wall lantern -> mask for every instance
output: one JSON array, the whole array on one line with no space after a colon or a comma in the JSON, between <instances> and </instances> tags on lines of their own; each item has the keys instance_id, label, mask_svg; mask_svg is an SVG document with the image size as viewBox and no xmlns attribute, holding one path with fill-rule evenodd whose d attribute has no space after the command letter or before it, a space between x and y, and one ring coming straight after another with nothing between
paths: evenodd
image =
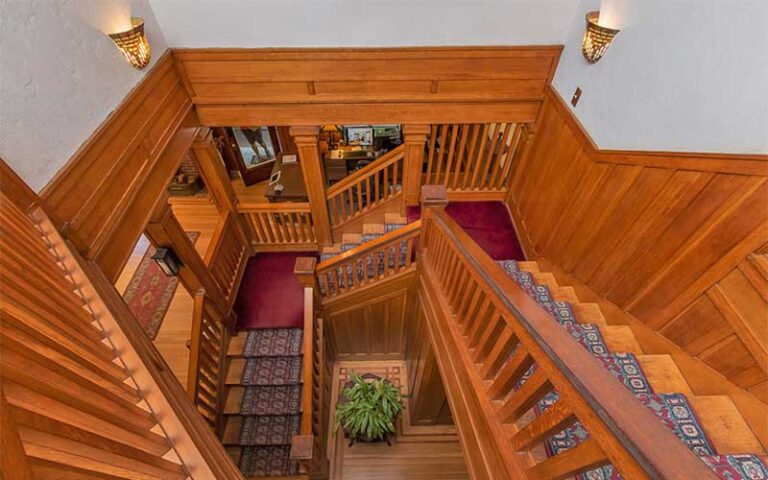
<instances>
[{"instance_id":1,"label":"wall lantern","mask_svg":"<svg viewBox=\"0 0 768 480\"><path fill-rule=\"evenodd\" d=\"M140 70L146 67L150 63L151 52L149 44L144 32L144 20L141 18L134 17L130 19L133 26L130 30L108 35L123 54L127 62L135 68Z\"/></svg>"},{"instance_id":2,"label":"wall lantern","mask_svg":"<svg viewBox=\"0 0 768 480\"><path fill-rule=\"evenodd\" d=\"M157 249L152 258L166 275L170 277L177 276L181 267L183 266L180 260L172 249L168 247L162 247Z\"/></svg>"},{"instance_id":3,"label":"wall lantern","mask_svg":"<svg viewBox=\"0 0 768 480\"><path fill-rule=\"evenodd\" d=\"M593 11L586 14L586 31L583 40L582 53L589 63L595 63L604 55L615 36L620 30L614 29L599 25L599 11Z\"/></svg>"}]
</instances>

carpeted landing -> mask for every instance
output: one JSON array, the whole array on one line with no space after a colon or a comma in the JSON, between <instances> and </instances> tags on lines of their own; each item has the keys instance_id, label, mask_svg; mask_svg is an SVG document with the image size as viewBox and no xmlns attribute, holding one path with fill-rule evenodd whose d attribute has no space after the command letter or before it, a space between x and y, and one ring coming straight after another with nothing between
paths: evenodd
<instances>
[{"instance_id":1,"label":"carpeted landing","mask_svg":"<svg viewBox=\"0 0 768 480\"><path fill-rule=\"evenodd\" d=\"M239 467L245 476L289 476L298 474L298 463L290 461L290 450L291 438L299 433L301 413L301 395L302 351L303 331L298 328L277 328L248 330L242 352L245 362L240 383L244 388L240 409L242 419L239 440L241 448Z\"/></svg>"},{"instance_id":2,"label":"carpeted landing","mask_svg":"<svg viewBox=\"0 0 768 480\"><path fill-rule=\"evenodd\" d=\"M503 260L498 262L505 272L542 306L549 314L585 348L601 361L607 370L623 384L721 478L731 480L768 479L768 467L762 458L752 454L724 455L718 453L704 431L691 405L682 393L657 393L653 391L639 363L632 353L610 352L597 325L578 323L571 306L568 302L554 301L547 286L535 284L531 272L522 271L515 260ZM548 456L557 455L584 442L589 436L581 424L577 423L550 438L545 445ZM617 480L623 477L609 465L576 476L578 480ZM534 413L538 416L558 400L557 392L551 392L534 406ZM534 370L534 364L515 388L520 388Z\"/></svg>"}]
</instances>

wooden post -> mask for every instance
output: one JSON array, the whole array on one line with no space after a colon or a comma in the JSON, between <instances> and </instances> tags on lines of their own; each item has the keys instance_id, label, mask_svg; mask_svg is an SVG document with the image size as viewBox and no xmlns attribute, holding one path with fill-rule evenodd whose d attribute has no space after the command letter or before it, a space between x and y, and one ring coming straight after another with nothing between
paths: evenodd
<instances>
[{"instance_id":1,"label":"wooden post","mask_svg":"<svg viewBox=\"0 0 768 480\"><path fill-rule=\"evenodd\" d=\"M244 221L237 209L238 199L228 175L224 162L218 149L215 144L211 129L201 127L192 144L193 155L204 182L215 204L220 215L224 218L227 213L232 213L232 218L236 220L237 229L242 241L246 246L248 253L252 254L252 244L250 236L250 229L245 226Z\"/></svg>"},{"instance_id":2,"label":"wooden post","mask_svg":"<svg viewBox=\"0 0 768 480\"><path fill-rule=\"evenodd\" d=\"M227 301L218 285L187 235L176 218L166 200L162 202L160 207L153 214L146 228L145 233L156 247L171 247L183 265L178 272L180 281L191 295L195 296L199 290L203 289L216 306L219 312L223 313L221 317L225 318L229 311Z\"/></svg>"},{"instance_id":3,"label":"wooden post","mask_svg":"<svg viewBox=\"0 0 768 480\"><path fill-rule=\"evenodd\" d=\"M319 126L301 126L299 127L290 127L289 132L297 147L300 165L311 208L315 232L319 247L329 246L333 243L333 239L326 197L324 171L321 160L318 145Z\"/></svg>"},{"instance_id":4,"label":"wooden post","mask_svg":"<svg viewBox=\"0 0 768 480\"><path fill-rule=\"evenodd\" d=\"M420 193L421 212L422 224L419 242L419 253L421 256L424 245L427 245L427 237L432 217L435 211L440 211L444 210L448 203L447 191L444 185L422 185Z\"/></svg>"},{"instance_id":5,"label":"wooden post","mask_svg":"<svg viewBox=\"0 0 768 480\"><path fill-rule=\"evenodd\" d=\"M419 204L419 193L421 184L425 145L430 129L430 125L405 125L403 130L405 147L404 160L403 185L403 212L407 206L415 206Z\"/></svg>"}]
</instances>

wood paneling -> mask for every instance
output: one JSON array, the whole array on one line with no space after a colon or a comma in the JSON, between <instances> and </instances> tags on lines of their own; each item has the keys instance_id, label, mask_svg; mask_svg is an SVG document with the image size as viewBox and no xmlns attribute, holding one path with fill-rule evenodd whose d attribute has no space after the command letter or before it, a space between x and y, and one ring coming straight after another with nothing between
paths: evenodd
<instances>
[{"instance_id":1,"label":"wood paneling","mask_svg":"<svg viewBox=\"0 0 768 480\"><path fill-rule=\"evenodd\" d=\"M532 258L545 258L653 328L665 334L742 386L766 398L765 327L765 303L760 301L761 284L747 257L768 242L768 155L731 155L598 151L554 90L550 91L535 129L535 140L529 152L515 166L507 200Z\"/></svg>"},{"instance_id":2,"label":"wood paneling","mask_svg":"<svg viewBox=\"0 0 768 480\"><path fill-rule=\"evenodd\" d=\"M224 104L323 102L327 103L362 100L395 101L497 100L541 99L559 57L561 46L546 47L401 48L397 49L327 49L177 50L174 55L181 65L189 81L190 94L197 105Z\"/></svg>"},{"instance_id":3,"label":"wood paneling","mask_svg":"<svg viewBox=\"0 0 768 480\"><path fill-rule=\"evenodd\" d=\"M42 197L63 234L75 244L80 252L90 259L98 258L109 278L116 278L146 222L153 206L172 178L184 153L188 150L194 136L197 122L191 112L192 103L175 68L171 54L167 54L70 160L67 164L43 190Z\"/></svg>"},{"instance_id":4,"label":"wood paneling","mask_svg":"<svg viewBox=\"0 0 768 480\"><path fill-rule=\"evenodd\" d=\"M409 391L411 396L409 401L410 411L410 420L412 425L434 425L438 424L449 425L453 423L449 406L432 345L430 341L425 318L420 306L416 306L416 310L406 325L406 363L408 371Z\"/></svg>"},{"instance_id":5,"label":"wood paneling","mask_svg":"<svg viewBox=\"0 0 768 480\"><path fill-rule=\"evenodd\" d=\"M337 49L313 49L175 50L174 55L184 73L188 91L197 107L201 120L208 125L266 124L292 125L334 123L420 122L427 123L481 121L531 121L535 115L557 64L562 46L542 46L538 47L476 47Z\"/></svg>"},{"instance_id":6,"label":"wood paneling","mask_svg":"<svg viewBox=\"0 0 768 480\"><path fill-rule=\"evenodd\" d=\"M370 286L337 299L324 302L323 307L326 316L325 329L334 347L337 358L355 358L355 356L370 356L381 358L403 358L405 353L406 327L414 312L414 293L415 270L411 269L375 283Z\"/></svg>"}]
</instances>

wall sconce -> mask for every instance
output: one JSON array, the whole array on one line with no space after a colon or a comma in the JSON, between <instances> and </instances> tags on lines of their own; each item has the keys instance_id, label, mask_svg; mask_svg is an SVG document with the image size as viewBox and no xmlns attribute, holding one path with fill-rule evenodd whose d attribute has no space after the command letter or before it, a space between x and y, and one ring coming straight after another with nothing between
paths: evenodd
<instances>
[{"instance_id":1,"label":"wall sconce","mask_svg":"<svg viewBox=\"0 0 768 480\"><path fill-rule=\"evenodd\" d=\"M149 64L151 56L151 52L149 44L144 32L144 21L142 18L132 17L131 21L133 28L123 32L108 34L118 48L123 54L127 62L131 64L134 68L141 70Z\"/></svg>"},{"instance_id":2,"label":"wall sconce","mask_svg":"<svg viewBox=\"0 0 768 480\"><path fill-rule=\"evenodd\" d=\"M605 27L599 25L599 11L593 11L586 14L586 31L583 40L582 53L589 63L595 63L604 55L615 36L621 30Z\"/></svg>"},{"instance_id":3,"label":"wall sconce","mask_svg":"<svg viewBox=\"0 0 768 480\"><path fill-rule=\"evenodd\" d=\"M157 249L152 258L157 264L166 276L173 277L178 275L179 271L183 264L172 249L168 247L162 247Z\"/></svg>"}]
</instances>

